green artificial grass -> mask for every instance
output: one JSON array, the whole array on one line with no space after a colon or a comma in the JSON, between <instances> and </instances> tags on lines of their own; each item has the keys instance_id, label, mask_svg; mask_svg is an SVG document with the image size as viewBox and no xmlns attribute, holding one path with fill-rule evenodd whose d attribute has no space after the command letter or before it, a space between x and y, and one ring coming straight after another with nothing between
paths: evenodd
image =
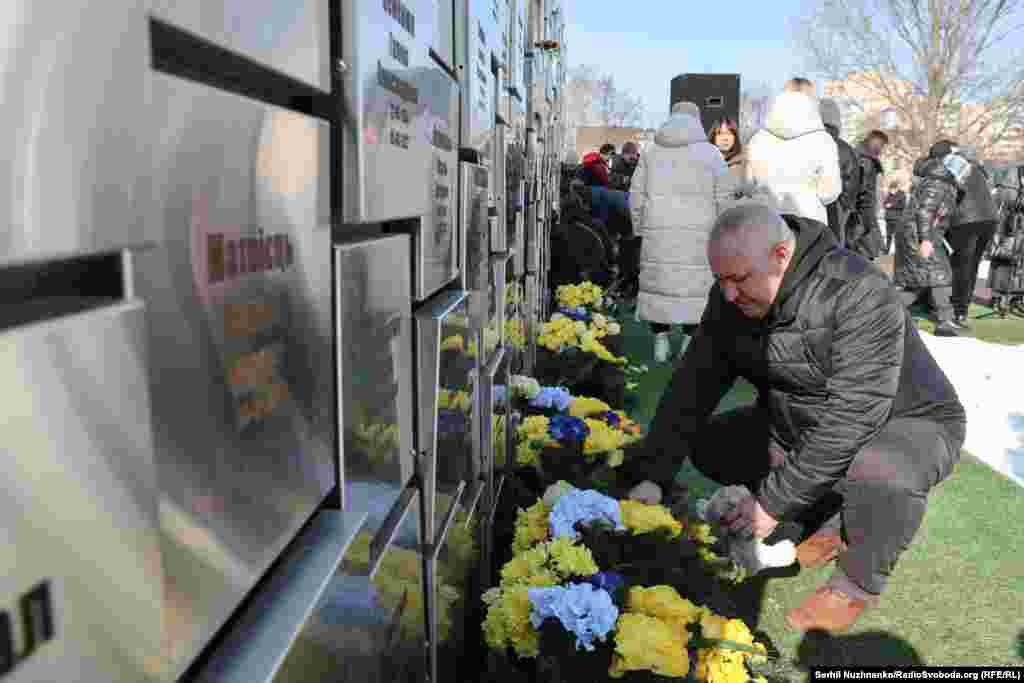
<instances>
[{"instance_id":1,"label":"green artificial grass","mask_svg":"<svg viewBox=\"0 0 1024 683\"><path fill-rule=\"evenodd\" d=\"M973 337L986 342L1008 345L1024 344L1024 319L1010 317L1004 318L993 317L982 319L977 319L981 316L990 314L993 309L982 305L972 304L969 311L971 331L961 332L961 336ZM931 319L926 306L916 303L911 310L920 330L934 334L935 324Z\"/></svg>"},{"instance_id":2,"label":"green artificial grass","mask_svg":"<svg viewBox=\"0 0 1024 683\"><path fill-rule=\"evenodd\" d=\"M832 572L831 566L785 578L754 578L737 588L737 596L749 615L748 624L768 639L780 655L767 672L772 680L809 681L808 666L932 665L1024 665L1024 537L1019 528L1024 516L1024 490L966 453L954 473L931 494L927 518L913 545L905 552L879 607L868 611L848 634L834 637L790 632L785 624L786 611L799 605ZM635 322L631 311L620 314L630 361L650 366L628 408L632 417L647 426L673 368L653 365L653 338L646 325ZM687 463L679 474L693 497L705 497L717 487ZM720 404L719 411L753 401L754 393L752 386L740 381ZM681 335L673 333L673 349L678 350Z\"/></svg>"}]
</instances>

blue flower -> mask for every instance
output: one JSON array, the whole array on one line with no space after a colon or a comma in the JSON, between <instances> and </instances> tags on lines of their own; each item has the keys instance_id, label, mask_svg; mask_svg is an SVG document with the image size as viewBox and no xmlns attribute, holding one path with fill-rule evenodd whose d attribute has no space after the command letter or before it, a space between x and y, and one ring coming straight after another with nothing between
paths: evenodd
<instances>
[{"instance_id":1,"label":"blue flower","mask_svg":"<svg viewBox=\"0 0 1024 683\"><path fill-rule=\"evenodd\" d=\"M438 437L452 436L467 433L469 426L469 422L468 417L459 411L454 411L446 409L441 409L438 413Z\"/></svg>"},{"instance_id":2,"label":"blue flower","mask_svg":"<svg viewBox=\"0 0 1024 683\"><path fill-rule=\"evenodd\" d=\"M589 312L584 306L579 306L572 308L561 306L558 311L565 316L575 321L588 321L592 318Z\"/></svg>"},{"instance_id":3,"label":"blue flower","mask_svg":"<svg viewBox=\"0 0 1024 683\"><path fill-rule=\"evenodd\" d=\"M591 431L582 419L576 417L565 415L555 415L550 418L549 423L549 434L556 440L562 442L580 442L584 441Z\"/></svg>"},{"instance_id":4,"label":"blue flower","mask_svg":"<svg viewBox=\"0 0 1024 683\"><path fill-rule=\"evenodd\" d=\"M493 388L493 400L495 404L501 404L505 402L507 393L506 387L503 385L495 385Z\"/></svg>"},{"instance_id":5,"label":"blue flower","mask_svg":"<svg viewBox=\"0 0 1024 683\"><path fill-rule=\"evenodd\" d=\"M552 535L556 538L575 535L575 525L581 522L585 523L597 521L609 522L617 529L624 529L619 502L594 490L578 490L574 489L558 498L549 514L549 523Z\"/></svg>"},{"instance_id":6,"label":"blue flower","mask_svg":"<svg viewBox=\"0 0 1024 683\"><path fill-rule=\"evenodd\" d=\"M543 387L538 395L528 403L534 408L549 409L553 408L561 412L567 410L573 399L568 390L560 387Z\"/></svg>"},{"instance_id":7,"label":"blue flower","mask_svg":"<svg viewBox=\"0 0 1024 683\"><path fill-rule=\"evenodd\" d=\"M621 418L614 411L608 411L604 416L604 421L608 423L611 427L618 428L621 423Z\"/></svg>"},{"instance_id":8,"label":"blue flower","mask_svg":"<svg viewBox=\"0 0 1024 683\"><path fill-rule=\"evenodd\" d=\"M619 612L607 591L596 589L588 583L583 584L570 584L564 587L529 589L528 596L531 603L530 621L534 628L539 628L547 618L556 618L566 630L576 635L576 648L593 652L595 639L604 642L616 623Z\"/></svg>"},{"instance_id":9,"label":"blue flower","mask_svg":"<svg viewBox=\"0 0 1024 683\"><path fill-rule=\"evenodd\" d=\"M589 577L589 582L596 588L604 590L612 594L625 585L625 579L622 575L612 572L599 572Z\"/></svg>"}]
</instances>

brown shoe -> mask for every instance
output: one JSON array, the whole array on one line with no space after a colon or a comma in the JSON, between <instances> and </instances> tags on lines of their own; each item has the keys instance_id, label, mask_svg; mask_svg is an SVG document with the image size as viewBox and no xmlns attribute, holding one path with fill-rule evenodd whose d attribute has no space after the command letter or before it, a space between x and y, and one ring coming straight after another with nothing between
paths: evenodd
<instances>
[{"instance_id":1,"label":"brown shoe","mask_svg":"<svg viewBox=\"0 0 1024 683\"><path fill-rule=\"evenodd\" d=\"M791 629L800 631L823 630L831 634L842 633L852 626L868 606L865 601L853 598L829 586L824 586L819 589L799 607L789 611L787 615L787 623Z\"/></svg>"},{"instance_id":2,"label":"brown shoe","mask_svg":"<svg viewBox=\"0 0 1024 683\"><path fill-rule=\"evenodd\" d=\"M813 535L798 545L796 552L801 569L808 569L821 566L836 559L847 548L839 533L832 531L822 531Z\"/></svg>"}]
</instances>

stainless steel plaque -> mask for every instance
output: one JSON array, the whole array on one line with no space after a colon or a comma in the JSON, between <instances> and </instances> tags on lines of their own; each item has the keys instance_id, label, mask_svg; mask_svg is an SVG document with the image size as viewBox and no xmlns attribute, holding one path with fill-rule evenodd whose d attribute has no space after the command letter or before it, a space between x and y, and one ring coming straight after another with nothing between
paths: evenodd
<instances>
[{"instance_id":1,"label":"stainless steel plaque","mask_svg":"<svg viewBox=\"0 0 1024 683\"><path fill-rule=\"evenodd\" d=\"M331 91L329 29L328 6L320 0L301 0L285 3L272 0L153 0L153 15L210 41L327 92Z\"/></svg>"},{"instance_id":2,"label":"stainless steel plaque","mask_svg":"<svg viewBox=\"0 0 1024 683\"><path fill-rule=\"evenodd\" d=\"M335 246L336 305L339 403L338 413L342 452L343 503L345 510L360 514L372 498L358 495L372 486L375 492L372 499L375 509L388 509L414 472L412 425L412 354L408 246L408 236L398 235Z\"/></svg>"},{"instance_id":3,"label":"stainless steel plaque","mask_svg":"<svg viewBox=\"0 0 1024 683\"><path fill-rule=\"evenodd\" d=\"M461 162L459 166L460 194L460 253L461 275L463 288L470 292L486 290L490 281L487 269L491 253L489 215L491 179L488 167Z\"/></svg>"},{"instance_id":4,"label":"stainless steel plaque","mask_svg":"<svg viewBox=\"0 0 1024 683\"><path fill-rule=\"evenodd\" d=\"M89 0L69 0L57 3L34 0L4 0L0 5L0 26L4 27L3 49L0 53L0 128L4 131L0 148L0 206L4 212L0 232L0 265L109 250L143 243L155 236L144 206L151 191L149 146L154 137L148 106L148 74L151 61L145 3L128 0L111 0L99 6Z\"/></svg>"},{"instance_id":5,"label":"stainless steel plaque","mask_svg":"<svg viewBox=\"0 0 1024 683\"><path fill-rule=\"evenodd\" d=\"M431 208L417 223L417 229L413 232L414 272L414 298L424 300L459 275L459 267L456 250L458 221L456 200L458 172L458 152L457 148L459 97L458 84L439 70L432 73L433 86L423 94L432 100L429 110L436 115L431 136L431 167L430 180Z\"/></svg>"},{"instance_id":6,"label":"stainless steel plaque","mask_svg":"<svg viewBox=\"0 0 1024 683\"><path fill-rule=\"evenodd\" d=\"M169 679L160 654L162 575L157 507L158 492L153 450L148 382L145 307L136 300L0 333L0 373L7 391L0 419L0 450L4 455L4 494L0 503L4 552L0 553L0 638L0 677L7 683L35 683L41 681L108 681L118 683L156 683ZM6 648L14 637L13 653Z\"/></svg>"},{"instance_id":7,"label":"stainless steel plaque","mask_svg":"<svg viewBox=\"0 0 1024 683\"><path fill-rule=\"evenodd\" d=\"M327 123L161 74L152 74L152 174L156 193L143 218L160 236L158 248L136 255L135 289L150 309L151 380L164 562L164 651L174 678L186 668L304 524L335 484L335 428L332 349Z\"/></svg>"},{"instance_id":8,"label":"stainless steel plaque","mask_svg":"<svg viewBox=\"0 0 1024 683\"><path fill-rule=\"evenodd\" d=\"M342 58L345 63L343 101L345 123L343 133L343 220L350 223L372 222L421 216L431 211L434 187L433 146L435 130L450 126L450 82L446 73L429 55L437 9L431 0L358 0L342 3Z\"/></svg>"},{"instance_id":9,"label":"stainless steel plaque","mask_svg":"<svg viewBox=\"0 0 1024 683\"><path fill-rule=\"evenodd\" d=\"M497 0L457 0L463 16L465 30L460 38L465 42L457 52L463 91L461 146L477 151L483 161L489 160L493 152L493 131L495 119L495 78L492 68L493 62L500 58L500 35L498 28Z\"/></svg>"},{"instance_id":10,"label":"stainless steel plaque","mask_svg":"<svg viewBox=\"0 0 1024 683\"><path fill-rule=\"evenodd\" d=\"M454 31L455 15L455 6L459 0L436 0L436 11L434 25L433 49L440 60L451 70L455 71L455 35Z\"/></svg>"}]
</instances>

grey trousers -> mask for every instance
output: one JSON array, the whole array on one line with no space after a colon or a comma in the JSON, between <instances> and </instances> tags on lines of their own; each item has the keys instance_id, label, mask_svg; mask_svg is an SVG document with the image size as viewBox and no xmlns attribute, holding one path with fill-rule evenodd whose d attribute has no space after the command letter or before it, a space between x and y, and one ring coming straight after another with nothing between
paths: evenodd
<instances>
[{"instance_id":1,"label":"grey trousers","mask_svg":"<svg viewBox=\"0 0 1024 683\"><path fill-rule=\"evenodd\" d=\"M805 537L825 525L838 524L849 549L839 558L839 569L868 595L879 595L883 592L900 556L909 546L922 524L930 490L950 474L960 455L960 444L952 444L946 432L938 423L929 420L900 418L890 421L874 441L858 453L846 474L825 498L795 521L803 526ZM714 416L696 440L692 458L695 467L707 477L723 485L743 485L755 492L774 467L782 466L791 455L770 442L766 413L754 406L741 408Z\"/></svg>"},{"instance_id":2,"label":"grey trousers","mask_svg":"<svg viewBox=\"0 0 1024 683\"><path fill-rule=\"evenodd\" d=\"M927 294L930 299L930 304L936 317L939 322L947 322L952 321L954 314L952 299L953 290L952 286L915 289L900 289L900 295L904 306L911 306Z\"/></svg>"}]
</instances>

